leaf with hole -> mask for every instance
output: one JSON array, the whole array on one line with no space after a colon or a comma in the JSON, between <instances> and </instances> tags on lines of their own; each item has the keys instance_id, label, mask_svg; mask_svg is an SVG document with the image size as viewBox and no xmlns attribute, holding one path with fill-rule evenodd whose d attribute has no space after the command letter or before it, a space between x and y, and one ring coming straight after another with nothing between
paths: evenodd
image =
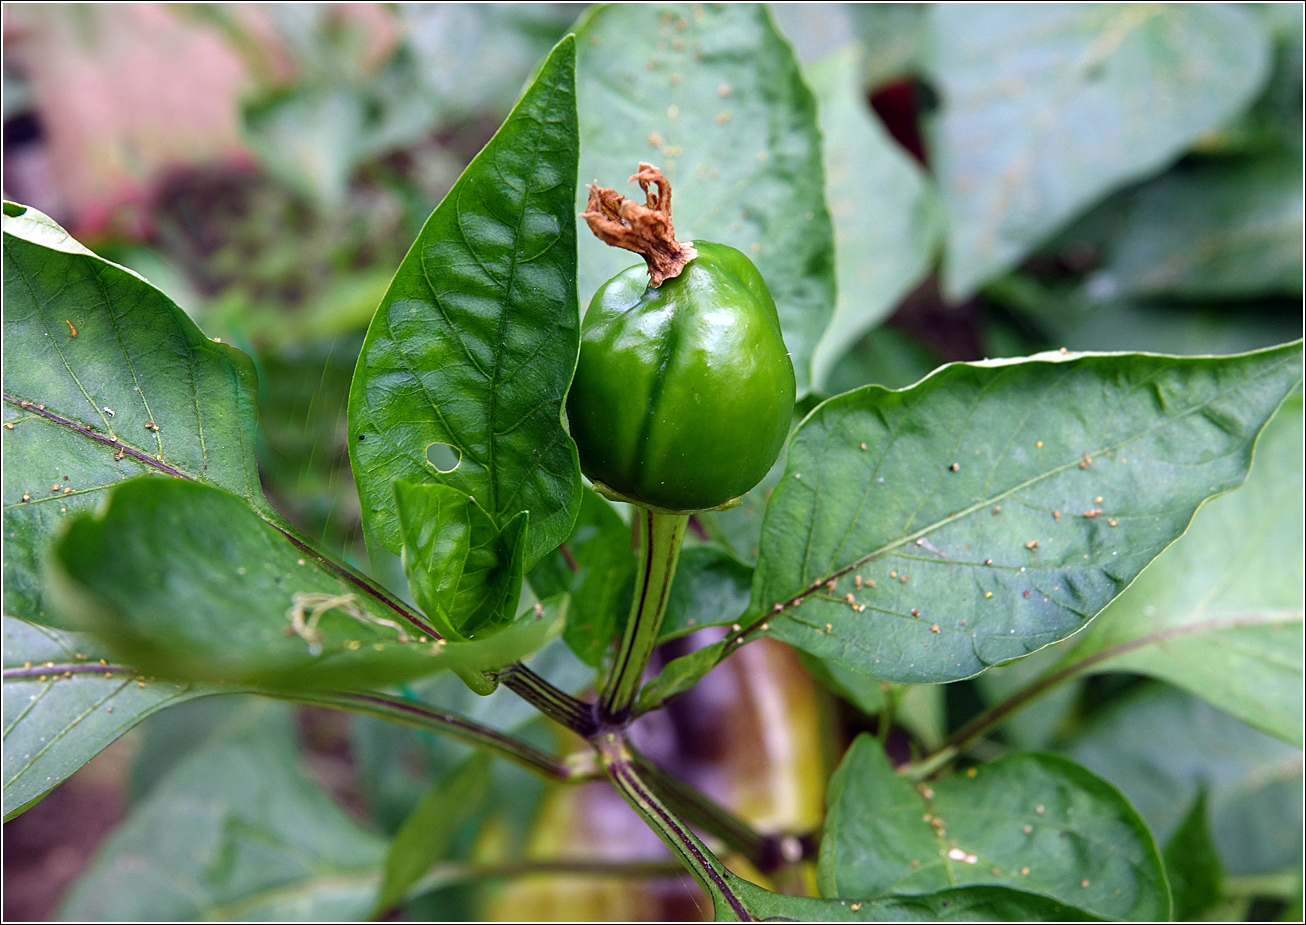
<instances>
[{"instance_id":1,"label":"leaf with hole","mask_svg":"<svg viewBox=\"0 0 1306 925\"><path fill-rule=\"evenodd\" d=\"M508 118L431 215L399 269L368 330L350 391L349 449L369 545L399 553L404 542L392 492L395 481L445 485L472 497L502 530L522 511L530 512L523 563L527 569L567 537L579 504L581 488L576 450L561 422L562 405L578 355L574 197L578 143L574 79L574 38L558 43Z\"/></svg>"}]
</instances>

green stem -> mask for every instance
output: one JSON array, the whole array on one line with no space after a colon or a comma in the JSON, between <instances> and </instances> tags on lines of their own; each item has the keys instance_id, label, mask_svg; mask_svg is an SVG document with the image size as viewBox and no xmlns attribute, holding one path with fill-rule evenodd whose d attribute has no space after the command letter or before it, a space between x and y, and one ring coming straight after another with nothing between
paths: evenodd
<instances>
[{"instance_id":1,"label":"green stem","mask_svg":"<svg viewBox=\"0 0 1306 925\"><path fill-rule=\"evenodd\" d=\"M656 512L637 505L632 529L635 542L637 567L635 593L629 617L613 670L600 697L600 717L606 722L622 724L628 719L646 668L657 642L689 515Z\"/></svg>"},{"instance_id":2,"label":"green stem","mask_svg":"<svg viewBox=\"0 0 1306 925\"><path fill-rule=\"evenodd\" d=\"M648 784L673 812L677 813L684 821L716 837L729 849L745 857L764 874L771 874L785 865L802 859L805 853L803 839L790 835L764 835L728 809L679 778L667 772L639 753L633 751L632 759Z\"/></svg>"},{"instance_id":3,"label":"green stem","mask_svg":"<svg viewBox=\"0 0 1306 925\"><path fill-rule=\"evenodd\" d=\"M659 836L681 862L694 876L713 900L717 921L755 921L742 900L731 884L732 875L683 821L670 811L641 775L623 736L609 733L597 744L603 764L617 791Z\"/></svg>"},{"instance_id":4,"label":"green stem","mask_svg":"<svg viewBox=\"0 0 1306 925\"><path fill-rule=\"evenodd\" d=\"M549 779L565 782L577 782L596 779L602 776L590 753L584 753L584 762L560 759L545 753L524 742L453 713L436 709L417 702L375 693L324 692L320 693L270 694L278 699L345 710L371 716L458 739L471 745L489 750Z\"/></svg>"},{"instance_id":5,"label":"green stem","mask_svg":"<svg viewBox=\"0 0 1306 925\"><path fill-rule=\"evenodd\" d=\"M497 673L498 680L549 718L584 738L588 738L596 732L598 727L594 705L578 699L559 689L520 662L515 662Z\"/></svg>"}]
</instances>

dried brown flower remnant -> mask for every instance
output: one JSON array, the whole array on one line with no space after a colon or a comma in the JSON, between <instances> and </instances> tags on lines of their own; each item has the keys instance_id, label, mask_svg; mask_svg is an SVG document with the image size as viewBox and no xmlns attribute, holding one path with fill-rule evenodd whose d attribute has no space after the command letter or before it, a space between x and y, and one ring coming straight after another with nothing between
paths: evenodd
<instances>
[{"instance_id":1,"label":"dried brown flower remnant","mask_svg":"<svg viewBox=\"0 0 1306 925\"><path fill-rule=\"evenodd\" d=\"M627 182L638 182L646 197L645 205L627 198L612 189L590 184L587 210L581 214L596 237L610 245L633 251L641 255L647 263L652 287L658 288L664 280L678 276L685 265L698 254L691 244L678 242L675 238L671 209L671 184L657 167L641 161L638 171ZM650 191L654 185L657 193Z\"/></svg>"}]
</instances>

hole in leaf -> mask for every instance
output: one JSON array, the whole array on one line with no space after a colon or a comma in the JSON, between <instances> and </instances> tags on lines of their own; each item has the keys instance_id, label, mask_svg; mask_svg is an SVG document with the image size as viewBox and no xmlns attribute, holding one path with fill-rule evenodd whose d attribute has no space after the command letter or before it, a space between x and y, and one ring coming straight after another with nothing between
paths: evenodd
<instances>
[{"instance_id":1,"label":"hole in leaf","mask_svg":"<svg viewBox=\"0 0 1306 925\"><path fill-rule=\"evenodd\" d=\"M13 217L17 217L22 215L27 211L27 207L16 203L8 202L3 202L3 211L6 216Z\"/></svg>"},{"instance_id":2,"label":"hole in leaf","mask_svg":"<svg viewBox=\"0 0 1306 925\"><path fill-rule=\"evenodd\" d=\"M440 472L446 474L455 470L461 461L461 454L458 448L448 444L436 442L428 446L426 455L429 462Z\"/></svg>"}]
</instances>

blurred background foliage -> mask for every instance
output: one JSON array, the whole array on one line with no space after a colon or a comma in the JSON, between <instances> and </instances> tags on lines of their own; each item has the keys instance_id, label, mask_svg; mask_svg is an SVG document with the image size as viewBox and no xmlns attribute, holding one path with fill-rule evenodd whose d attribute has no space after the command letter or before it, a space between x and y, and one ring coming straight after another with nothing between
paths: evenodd
<instances>
[{"instance_id":1,"label":"blurred background foliage","mask_svg":"<svg viewBox=\"0 0 1306 925\"><path fill-rule=\"evenodd\" d=\"M813 360L814 401L871 382L902 388L947 361L1022 355L1049 348L1227 354L1286 341L1302 334L1303 27L1301 5L1089 5L775 4L771 12L796 53L820 107L827 195L836 235L838 305ZM140 272L174 298L206 331L251 353L260 375L260 464L268 497L300 526L351 561L366 566L343 421L349 382L367 322L422 222L509 110L532 68L584 11L585 4L13 5L4 6L4 195L47 212L91 248ZM1119 673L1068 685L1002 729L1007 746L1063 749L1120 784L1163 836L1176 828L1200 793L1210 803L1216 848L1243 891L1210 899L1232 916L1301 915L1300 879L1280 875L1300 862L1301 755L1172 688ZM1005 694L1018 667L948 687L900 689L804 667L788 649L756 644L726 663L677 707L650 717L640 734L647 751L751 817L792 826L814 825L840 744L893 702L899 722L888 739L902 761ZM392 835L432 789L468 762L466 749L391 726L308 712L297 723L311 772L350 816L330 824ZM595 846L612 858L660 857L661 846L603 785L553 792L496 761L475 822L447 835L460 857L547 856ZM406 907L411 917L558 916L629 918L696 917L704 908L684 878L644 882L524 879L472 889L433 889ZM221 698L167 711L90 768L110 768L102 805L149 814L205 767L178 759L215 735L257 752L259 739L233 720L241 698ZM43 918L85 861L88 846L54 859L38 831L68 831L55 798L5 828L5 918ZM474 699L454 680L423 696L510 729L531 719L514 700ZM749 561L757 498L702 531ZM582 688L590 675L558 645L551 676ZM1266 843L1287 817L1295 849ZM1203 749L1162 744L1187 729ZM1234 757L1204 746L1248 739ZM68 915L95 884L85 881L69 899Z\"/></svg>"}]
</instances>

